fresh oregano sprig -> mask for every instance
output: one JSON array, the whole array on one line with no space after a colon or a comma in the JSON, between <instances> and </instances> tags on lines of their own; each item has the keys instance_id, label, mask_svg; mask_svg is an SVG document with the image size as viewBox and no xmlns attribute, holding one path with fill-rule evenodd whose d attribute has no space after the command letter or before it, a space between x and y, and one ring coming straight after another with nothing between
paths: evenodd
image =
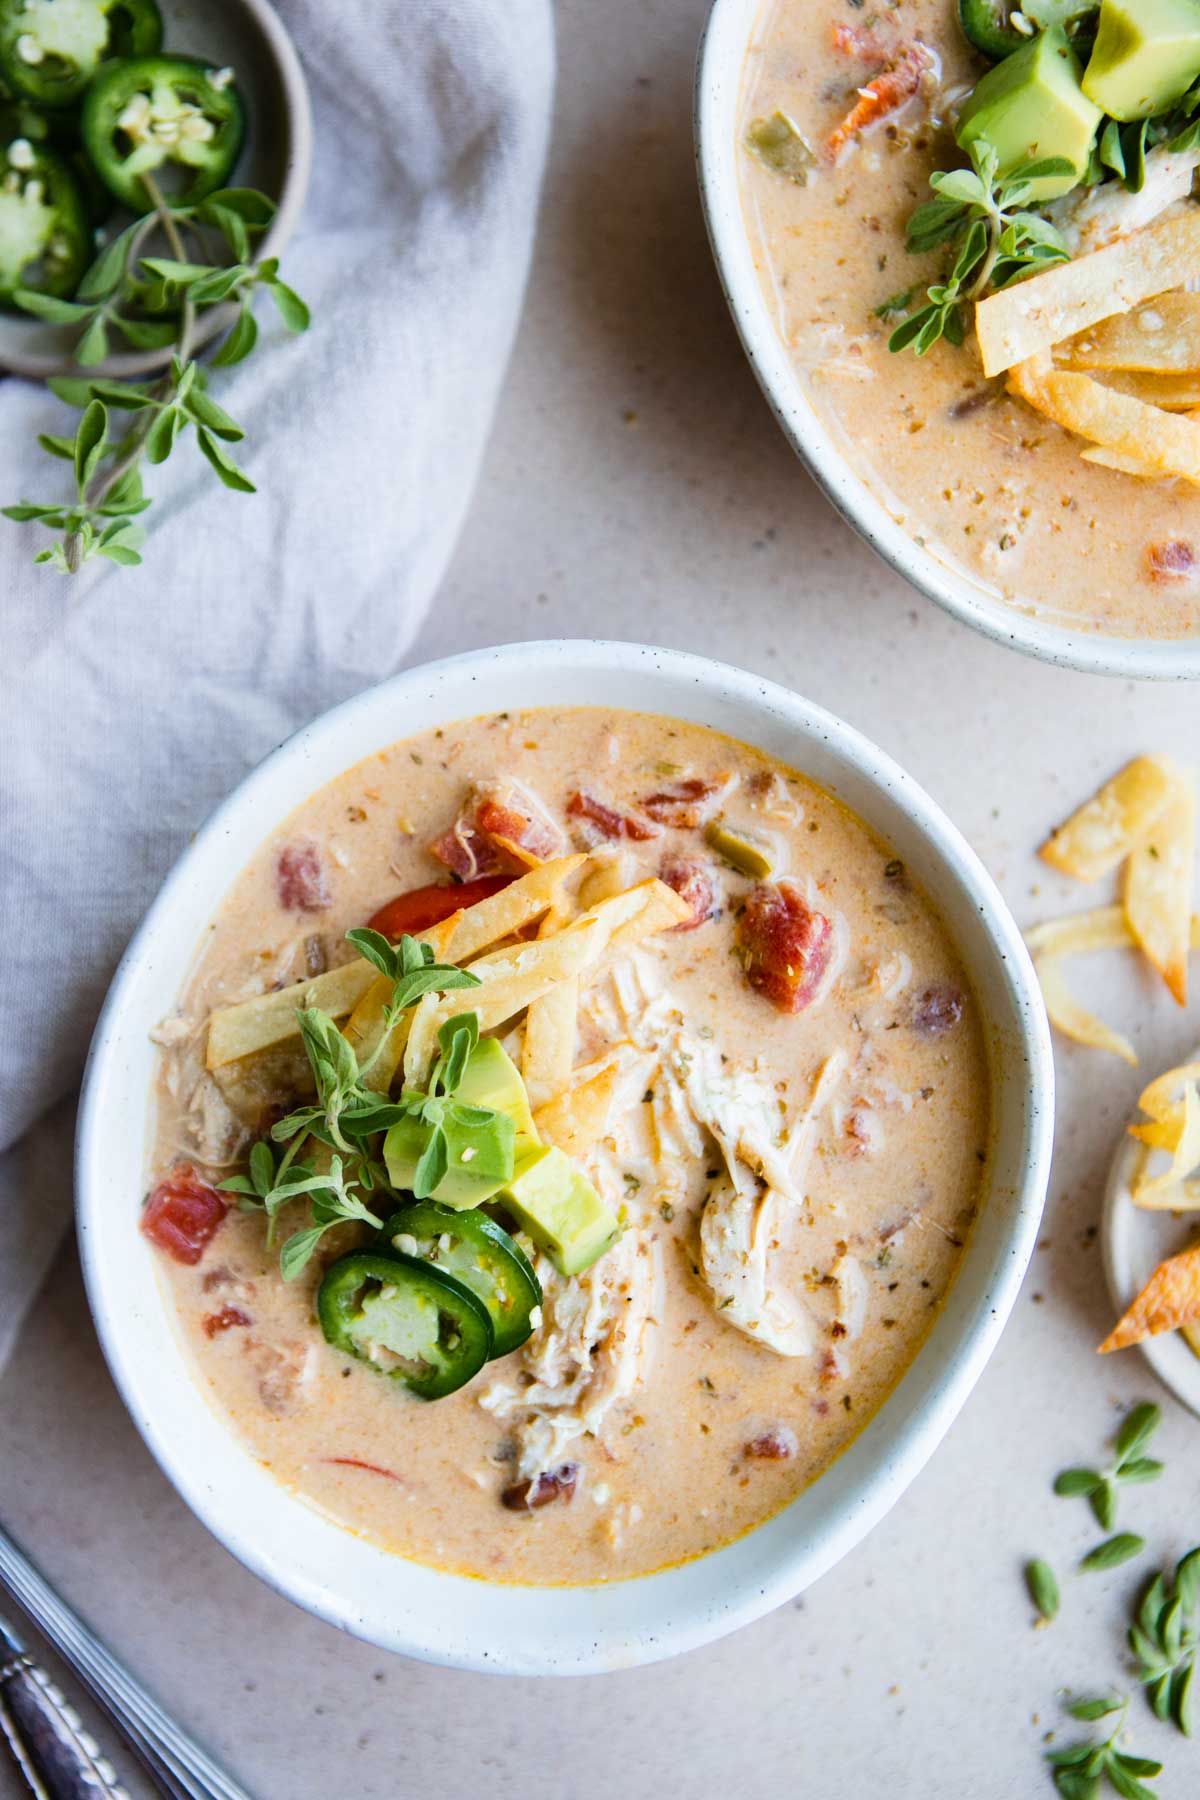
<instances>
[{"instance_id":1,"label":"fresh oregano sprig","mask_svg":"<svg viewBox=\"0 0 1200 1800\"><path fill-rule=\"evenodd\" d=\"M1054 1483L1054 1492L1061 1496L1086 1497L1098 1522L1105 1531L1112 1531L1116 1518L1120 1485L1132 1483L1143 1483L1159 1479L1164 1469L1163 1463L1142 1454L1162 1420L1161 1410L1153 1403L1144 1402L1134 1407L1125 1419L1115 1440L1113 1462L1102 1470L1077 1466L1061 1471Z\"/></svg>"},{"instance_id":2,"label":"fresh oregano sprig","mask_svg":"<svg viewBox=\"0 0 1200 1800\"><path fill-rule=\"evenodd\" d=\"M1033 181L1040 176L1069 173L1072 166L1063 158L1044 159L1022 169L1019 174L1000 181L994 147L979 140L968 147L972 167L932 173L929 181L937 197L919 206L908 221L906 240L910 254L923 254L945 244L954 251L943 279L929 286L926 303L897 326L889 340L889 349L895 353L910 346L922 356L942 337L958 346L963 342L966 329L965 304L978 300L990 289L1001 289L1055 262L1070 260L1062 234L1038 213L1028 210ZM900 295L879 310L881 315L902 304Z\"/></svg>"},{"instance_id":3,"label":"fresh oregano sprig","mask_svg":"<svg viewBox=\"0 0 1200 1800\"><path fill-rule=\"evenodd\" d=\"M244 438L243 428L207 393L208 371L195 360L199 320L214 307L236 303L236 317L220 336L212 367L228 367L252 353L259 335L252 304L259 290L269 293L287 330L300 333L309 327L308 307L280 277L278 259L253 260L253 243L266 229L276 209L268 197L252 189L222 189L195 206L169 205L148 173L143 176L153 209L120 232L97 256L70 301L18 288L14 304L52 324L77 328L73 357L83 371L106 360L115 334L136 350L174 349L167 371L155 382L70 378L49 383L57 397L83 411L73 435L40 435L41 449L74 465L75 499L51 504L24 501L2 509L6 517L61 533L60 540L34 558L72 575L96 555L125 566L140 564L145 532L132 521L152 504L142 488L141 466L161 464L188 432L224 487L247 494L257 490L228 447ZM123 431L114 430L113 414L132 415ZM160 237L170 256L151 253ZM218 243L227 252L223 261L213 260Z\"/></svg>"},{"instance_id":4,"label":"fresh oregano sprig","mask_svg":"<svg viewBox=\"0 0 1200 1800\"><path fill-rule=\"evenodd\" d=\"M1155 1715L1161 1720L1171 1719L1185 1736L1193 1735L1197 1632L1194 1620L1200 1589L1200 1546L1189 1551L1173 1570L1156 1575L1144 1590L1128 1634L1130 1648L1137 1662L1139 1680L1143 1683Z\"/></svg>"},{"instance_id":5,"label":"fresh oregano sprig","mask_svg":"<svg viewBox=\"0 0 1200 1800\"><path fill-rule=\"evenodd\" d=\"M1121 1750L1117 1744L1125 1727L1129 1704L1128 1696L1103 1695L1071 1702L1065 1707L1070 1716L1085 1723L1111 1719L1115 1720L1107 1738L1083 1740L1047 1753L1046 1759L1053 1769L1053 1780L1062 1800L1099 1800L1105 1784L1125 1800L1156 1800L1154 1792L1143 1784L1162 1773L1162 1763Z\"/></svg>"}]
</instances>

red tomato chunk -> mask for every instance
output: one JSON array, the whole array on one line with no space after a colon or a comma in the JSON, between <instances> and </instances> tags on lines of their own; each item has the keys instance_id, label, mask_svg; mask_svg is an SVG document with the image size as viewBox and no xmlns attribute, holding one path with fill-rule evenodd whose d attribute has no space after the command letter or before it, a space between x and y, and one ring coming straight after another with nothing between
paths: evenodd
<instances>
[{"instance_id":1,"label":"red tomato chunk","mask_svg":"<svg viewBox=\"0 0 1200 1800\"><path fill-rule=\"evenodd\" d=\"M678 858L665 861L660 871L660 879L678 894L691 909L692 916L673 928L677 931L690 931L701 925L717 911L717 899L711 869L701 861Z\"/></svg>"},{"instance_id":2,"label":"red tomato chunk","mask_svg":"<svg viewBox=\"0 0 1200 1800\"><path fill-rule=\"evenodd\" d=\"M217 1312L205 1315L202 1322L206 1336L212 1339L230 1329L249 1326L251 1322L250 1317L236 1306L224 1305Z\"/></svg>"},{"instance_id":3,"label":"red tomato chunk","mask_svg":"<svg viewBox=\"0 0 1200 1800\"><path fill-rule=\"evenodd\" d=\"M219 1193L200 1178L190 1166L182 1164L161 1181L151 1193L142 1214L141 1231L157 1246L180 1263L194 1265L199 1262L226 1215L229 1207Z\"/></svg>"},{"instance_id":4,"label":"red tomato chunk","mask_svg":"<svg viewBox=\"0 0 1200 1800\"><path fill-rule=\"evenodd\" d=\"M610 840L625 839L637 841L651 840L661 834L659 826L634 814L622 812L607 805L586 792L576 792L568 799L567 810L569 816L583 820L594 826L601 836Z\"/></svg>"},{"instance_id":5,"label":"red tomato chunk","mask_svg":"<svg viewBox=\"0 0 1200 1800\"><path fill-rule=\"evenodd\" d=\"M698 777L681 778L662 790L646 796L641 803L642 810L652 819L662 824L680 829L697 828L708 820L732 784L732 776L723 776L711 781Z\"/></svg>"},{"instance_id":6,"label":"red tomato chunk","mask_svg":"<svg viewBox=\"0 0 1200 1800\"><path fill-rule=\"evenodd\" d=\"M486 876L471 882L429 884L397 896L375 912L368 921L368 927L395 941L405 934L415 934L428 929L460 910L474 905L507 887L516 878L512 874Z\"/></svg>"},{"instance_id":7,"label":"red tomato chunk","mask_svg":"<svg viewBox=\"0 0 1200 1800\"><path fill-rule=\"evenodd\" d=\"M276 867L276 887L280 904L287 910L306 912L318 912L329 909L331 898L325 869L318 848L308 843L287 846L280 852Z\"/></svg>"},{"instance_id":8,"label":"red tomato chunk","mask_svg":"<svg viewBox=\"0 0 1200 1800\"><path fill-rule=\"evenodd\" d=\"M453 825L429 846L429 853L463 881L506 872L520 872L560 852L564 840L558 828L536 811L535 805L508 787L494 789L475 788Z\"/></svg>"},{"instance_id":9,"label":"red tomato chunk","mask_svg":"<svg viewBox=\"0 0 1200 1800\"><path fill-rule=\"evenodd\" d=\"M833 948L833 928L828 917L809 908L793 883L761 884L751 892L739 922L737 938L748 982L782 1011L795 1014L811 1004L827 971Z\"/></svg>"}]
</instances>

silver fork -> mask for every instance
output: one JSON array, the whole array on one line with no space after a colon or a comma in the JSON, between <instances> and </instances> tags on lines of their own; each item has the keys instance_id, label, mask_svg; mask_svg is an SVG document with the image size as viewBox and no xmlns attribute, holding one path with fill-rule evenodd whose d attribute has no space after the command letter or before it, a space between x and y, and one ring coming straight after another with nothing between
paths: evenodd
<instances>
[{"instance_id":1,"label":"silver fork","mask_svg":"<svg viewBox=\"0 0 1200 1800\"><path fill-rule=\"evenodd\" d=\"M157 1791L168 1800L250 1800L248 1793L234 1782L171 1719L53 1591L9 1536L0 1528L0 1582L63 1658L134 1755ZM38 1800L127 1800L109 1766L47 1675L25 1651L15 1633L0 1622L0 1726Z\"/></svg>"}]
</instances>

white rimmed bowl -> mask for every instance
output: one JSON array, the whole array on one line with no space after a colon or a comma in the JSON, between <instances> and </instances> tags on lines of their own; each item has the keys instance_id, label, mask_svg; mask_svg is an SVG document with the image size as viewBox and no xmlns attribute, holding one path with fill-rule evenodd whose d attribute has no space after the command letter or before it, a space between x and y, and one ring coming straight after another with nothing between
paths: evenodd
<instances>
[{"instance_id":1,"label":"white rimmed bowl","mask_svg":"<svg viewBox=\"0 0 1200 1800\"><path fill-rule=\"evenodd\" d=\"M390 1650L476 1670L566 1674L626 1668L698 1646L762 1615L801 1591L848 1551L895 1501L932 1453L981 1373L1016 1297L1038 1230L1048 1172L1052 1130L1052 1060L1044 1009L1022 940L992 880L954 827L914 782L856 731L777 685L695 656L638 646L586 641L517 645L478 651L403 673L328 713L269 756L217 811L177 863L122 960L98 1024L86 1072L77 1143L78 1224L90 1303L112 1373L147 1444L184 1499L227 1548L274 1587L311 1611ZM148 1154L148 1101L156 1054L148 1033L173 1005L203 932L230 881L275 824L317 788L397 737L491 710L571 704L632 708L699 722L755 745L808 774L840 798L892 845L939 907L967 965L988 1023L996 1129L990 1189L950 1296L920 1354L887 1404L831 1470L779 1515L738 1542L688 1564L608 1586L552 1590L495 1585L438 1572L387 1553L330 1522L276 1484L230 1434L194 1384L156 1279L151 1247L136 1228Z\"/></svg>"},{"instance_id":2,"label":"white rimmed bowl","mask_svg":"<svg viewBox=\"0 0 1200 1800\"><path fill-rule=\"evenodd\" d=\"M738 112L746 55L764 0L715 0L699 50L695 96L695 138L702 203L719 277L750 364L787 438L840 514L902 577L948 612L993 639L1046 661L1088 672L1149 679L1194 679L1200 677L1200 638L1141 640L1077 628L1023 611L921 547L853 469L807 397L769 313L761 288L742 214L738 176Z\"/></svg>"},{"instance_id":3,"label":"white rimmed bowl","mask_svg":"<svg viewBox=\"0 0 1200 1800\"><path fill-rule=\"evenodd\" d=\"M245 141L229 185L257 188L274 201L277 209L269 227L255 247L255 259L281 256L299 221L308 189L312 156L312 114L306 79L292 40L270 0L208 0L200 7L192 0L160 0L164 26L164 55L190 54L235 70L248 121ZM81 374L70 350L77 332L21 313L0 311L0 370L35 379ZM133 378L166 366L172 352L168 350L119 351L85 372L95 378ZM210 309L196 331L196 348L201 348L237 317L233 304Z\"/></svg>"}]
</instances>

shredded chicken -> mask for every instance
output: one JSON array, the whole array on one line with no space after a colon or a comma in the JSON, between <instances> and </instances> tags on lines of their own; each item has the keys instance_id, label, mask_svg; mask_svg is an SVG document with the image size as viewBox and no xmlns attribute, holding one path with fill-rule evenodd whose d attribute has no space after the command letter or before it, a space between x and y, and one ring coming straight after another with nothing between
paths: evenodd
<instances>
[{"instance_id":1,"label":"shredded chicken","mask_svg":"<svg viewBox=\"0 0 1200 1800\"><path fill-rule=\"evenodd\" d=\"M1089 188L1080 187L1047 208L1047 214L1061 232L1073 256L1093 251L1154 223L1170 206L1187 199L1191 192L1195 170L1200 164L1200 147L1175 153L1164 146L1152 150L1146 157L1144 186L1138 193L1129 192L1118 180Z\"/></svg>"},{"instance_id":2,"label":"shredded chicken","mask_svg":"<svg viewBox=\"0 0 1200 1800\"><path fill-rule=\"evenodd\" d=\"M568 1451L583 1437L600 1438L611 1413L644 1381L653 1351L654 1326L661 1311L663 1273L659 1248L649 1234L629 1228L613 1248L581 1276L563 1280L545 1259L539 1259L538 1274L544 1289L543 1324L519 1354L524 1384L498 1380L481 1397L480 1404L496 1418L514 1422L518 1480L532 1480L563 1463Z\"/></svg>"}]
</instances>

